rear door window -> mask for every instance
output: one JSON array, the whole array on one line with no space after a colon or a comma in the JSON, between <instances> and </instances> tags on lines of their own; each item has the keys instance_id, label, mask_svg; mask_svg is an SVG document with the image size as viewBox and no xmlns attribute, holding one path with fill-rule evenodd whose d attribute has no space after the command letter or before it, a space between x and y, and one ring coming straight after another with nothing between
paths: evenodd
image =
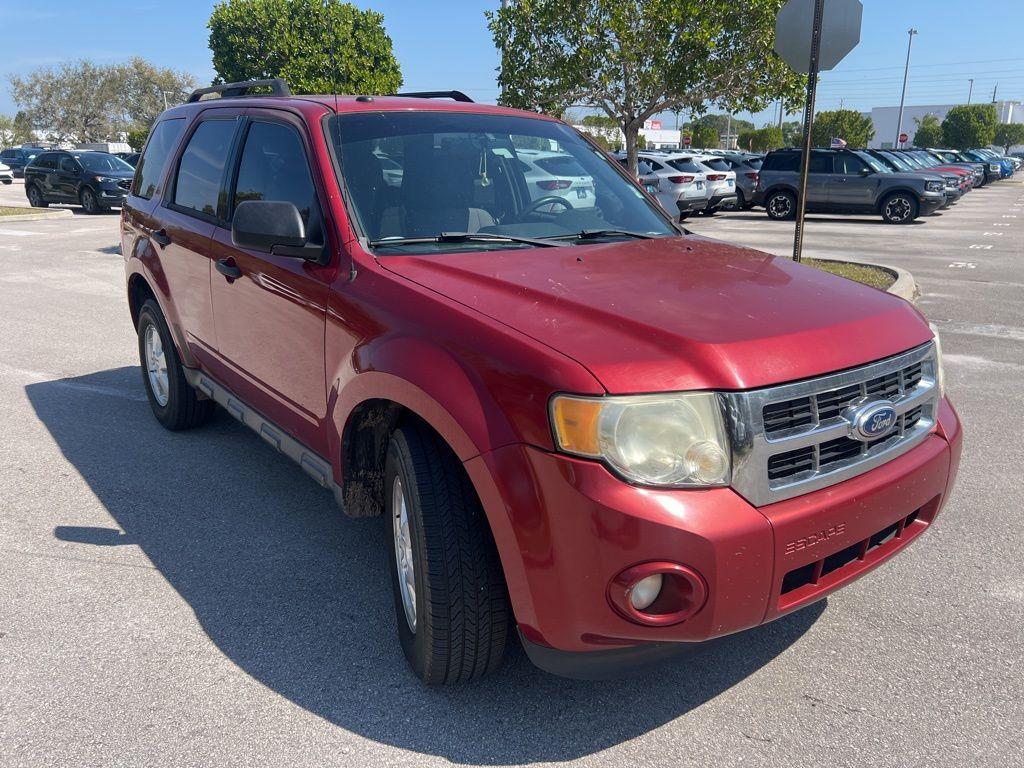
<instances>
[{"instance_id":1,"label":"rear door window","mask_svg":"<svg viewBox=\"0 0 1024 768\"><path fill-rule=\"evenodd\" d=\"M309 229L311 219L318 228L319 216L317 198L302 141L295 130L283 124L267 122L255 122L249 128L241 158L233 196L233 208L242 202L251 200L289 202L296 206Z\"/></svg>"},{"instance_id":2,"label":"rear door window","mask_svg":"<svg viewBox=\"0 0 1024 768\"><path fill-rule=\"evenodd\" d=\"M211 119L201 123L191 137L181 157L176 178L173 201L176 207L201 213L213 217L221 216L223 209L221 194L224 171L236 126L236 119Z\"/></svg>"},{"instance_id":3,"label":"rear door window","mask_svg":"<svg viewBox=\"0 0 1024 768\"><path fill-rule=\"evenodd\" d=\"M832 154L812 152L808 172L813 173L829 174L833 172L833 158Z\"/></svg>"},{"instance_id":4,"label":"rear door window","mask_svg":"<svg viewBox=\"0 0 1024 768\"><path fill-rule=\"evenodd\" d=\"M175 118L160 122L154 128L143 153L137 164L132 190L132 194L149 200L158 192L165 165L185 126L185 118Z\"/></svg>"},{"instance_id":5,"label":"rear door window","mask_svg":"<svg viewBox=\"0 0 1024 768\"><path fill-rule=\"evenodd\" d=\"M36 157L33 165L40 168L47 169L56 169L56 163L57 153L45 153Z\"/></svg>"}]
</instances>

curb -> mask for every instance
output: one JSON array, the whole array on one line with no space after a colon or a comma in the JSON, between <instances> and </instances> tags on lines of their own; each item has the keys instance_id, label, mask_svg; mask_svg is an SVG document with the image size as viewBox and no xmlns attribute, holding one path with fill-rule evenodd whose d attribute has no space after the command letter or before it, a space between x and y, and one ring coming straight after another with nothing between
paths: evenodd
<instances>
[{"instance_id":1,"label":"curb","mask_svg":"<svg viewBox=\"0 0 1024 768\"><path fill-rule=\"evenodd\" d=\"M885 291L899 297L913 304L919 296L920 292L913 275L907 270L890 265L866 261L854 261L816 256L812 256L817 260L875 267L884 270L894 277L894 282Z\"/></svg>"},{"instance_id":2,"label":"curb","mask_svg":"<svg viewBox=\"0 0 1024 768\"><path fill-rule=\"evenodd\" d=\"M22 214L7 216L0 216L0 224L7 222L18 222L42 220L73 217L74 213L68 208L50 211L42 211L35 213Z\"/></svg>"}]
</instances>

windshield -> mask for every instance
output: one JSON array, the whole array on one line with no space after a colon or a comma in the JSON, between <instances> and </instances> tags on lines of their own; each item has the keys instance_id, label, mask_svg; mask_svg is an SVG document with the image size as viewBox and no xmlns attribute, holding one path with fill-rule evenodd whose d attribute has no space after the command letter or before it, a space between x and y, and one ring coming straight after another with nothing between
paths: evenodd
<instances>
[{"instance_id":1,"label":"windshield","mask_svg":"<svg viewBox=\"0 0 1024 768\"><path fill-rule=\"evenodd\" d=\"M924 168L932 167L938 164L935 158L924 152L917 151L912 153L912 156L917 159L921 166L926 167Z\"/></svg>"},{"instance_id":2,"label":"windshield","mask_svg":"<svg viewBox=\"0 0 1024 768\"><path fill-rule=\"evenodd\" d=\"M914 169L898 155L890 152L881 152L880 154L897 168L902 171L911 171Z\"/></svg>"},{"instance_id":3,"label":"windshield","mask_svg":"<svg viewBox=\"0 0 1024 768\"><path fill-rule=\"evenodd\" d=\"M94 153L84 153L72 155L82 166L85 170L93 172L126 171L133 172L134 168L129 164L120 158L110 154L96 152Z\"/></svg>"},{"instance_id":4,"label":"windshield","mask_svg":"<svg viewBox=\"0 0 1024 768\"><path fill-rule=\"evenodd\" d=\"M854 154L868 164L871 169L878 173L888 174L893 173L892 169L890 168L875 157L864 151L855 151Z\"/></svg>"},{"instance_id":5,"label":"windshield","mask_svg":"<svg viewBox=\"0 0 1024 768\"><path fill-rule=\"evenodd\" d=\"M678 235L668 219L598 151L565 124L537 118L471 113L421 112L366 112L334 116L328 123L329 136L336 148L352 208L369 242L376 248L400 251L433 252L489 248L530 247L529 243L514 243L500 238L571 238L581 233L612 230L649 236ZM385 155L402 169L390 178L383 177L379 156ZM428 242L421 241L453 233L476 235L471 240ZM420 239L415 243L393 242L405 239Z\"/></svg>"}]
</instances>

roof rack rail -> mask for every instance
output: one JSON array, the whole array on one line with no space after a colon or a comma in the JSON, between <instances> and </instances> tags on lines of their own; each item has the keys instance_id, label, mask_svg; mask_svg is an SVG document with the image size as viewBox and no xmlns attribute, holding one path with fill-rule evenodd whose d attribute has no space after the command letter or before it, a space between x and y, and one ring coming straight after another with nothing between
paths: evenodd
<instances>
[{"instance_id":1,"label":"roof rack rail","mask_svg":"<svg viewBox=\"0 0 1024 768\"><path fill-rule=\"evenodd\" d=\"M423 98L449 98L457 102L474 103L470 97L461 91L454 90L448 91L435 91L407 92L392 94L398 97Z\"/></svg>"},{"instance_id":2,"label":"roof rack rail","mask_svg":"<svg viewBox=\"0 0 1024 768\"><path fill-rule=\"evenodd\" d=\"M254 88L269 87L273 96L291 96L291 91L286 81L280 78L256 80L222 84L194 90L187 99L187 103L199 102L204 95L215 93L221 94L221 98L228 98L249 95Z\"/></svg>"}]
</instances>

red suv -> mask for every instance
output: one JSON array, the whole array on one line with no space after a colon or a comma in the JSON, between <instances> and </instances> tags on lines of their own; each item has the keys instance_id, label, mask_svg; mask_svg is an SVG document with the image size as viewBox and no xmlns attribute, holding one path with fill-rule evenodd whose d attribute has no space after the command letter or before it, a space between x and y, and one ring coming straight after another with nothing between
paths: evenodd
<instances>
[{"instance_id":1,"label":"red suv","mask_svg":"<svg viewBox=\"0 0 1024 768\"><path fill-rule=\"evenodd\" d=\"M354 517L385 516L399 642L417 675L429 683L461 682L496 668L514 630L535 664L563 675L596 676L676 648L759 625L820 599L895 555L931 525L953 486L962 443L959 421L944 393L939 343L920 313L899 298L777 257L686 233L600 149L560 120L472 102L458 92L379 97L292 96L280 80L206 88L158 118L144 152L121 218L128 293L148 397L157 420L171 431L200 426L217 404L299 465ZM517 153L524 148L560 154L593 193L577 200L535 182Z\"/></svg>"}]
</instances>

